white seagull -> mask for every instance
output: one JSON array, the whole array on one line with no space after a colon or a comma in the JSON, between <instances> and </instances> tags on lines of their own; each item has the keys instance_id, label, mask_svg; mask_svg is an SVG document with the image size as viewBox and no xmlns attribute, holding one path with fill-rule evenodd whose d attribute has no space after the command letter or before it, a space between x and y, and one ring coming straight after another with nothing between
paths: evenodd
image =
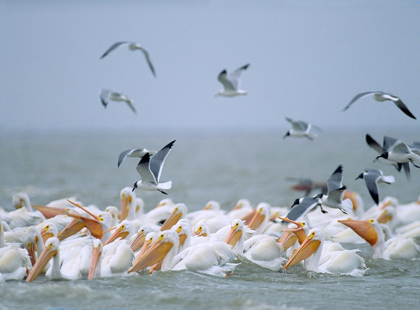
<instances>
[{"instance_id":1,"label":"white seagull","mask_svg":"<svg viewBox=\"0 0 420 310\"><path fill-rule=\"evenodd\" d=\"M132 148L134 149L128 149L120 153L118 160L118 167L119 167L126 157L134 157L141 158L147 153L151 154L149 155L153 155L157 152L155 151L151 151L144 148L142 149L136 149Z\"/></svg>"},{"instance_id":2,"label":"white seagull","mask_svg":"<svg viewBox=\"0 0 420 310\"><path fill-rule=\"evenodd\" d=\"M367 91L369 92L364 92L357 94L343 110L344 111L348 109L354 102L363 97L372 95L375 100L379 102L390 101L394 102L397 107L403 112L410 117L414 119L416 119L416 117L411 113L406 105L402 102L400 98L389 93L387 93L380 91Z\"/></svg>"},{"instance_id":3,"label":"white seagull","mask_svg":"<svg viewBox=\"0 0 420 310\"><path fill-rule=\"evenodd\" d=\"M102 89L100 93L100 98L102 103L105 108L107 107L109 101L114 101L119 102L123 101L127 103L127 105L131 108L134 113L137 113L133 105L133 100L132 100L124 94L106 89Z\"/></svg>"},{"instance_id":4,"label":"white seagull","mask_svg":"<svg viewBox=\"0 0 420 310\"><path fill-rule=\"evenodd\" d=\"M356 179L356 180L360 178L365 180L366 187L367 187L372 198L378 206L379 203L378 184L379 183L385 183L390 184L395 182L395 180L394 176L390 175L391 176L384 176L382 171L381 170L373 169L365 169L365 171L359 175Z\"/></svg>"},{"instance_id":5,"label":"white seagull","mask_svg":"<svg viewBox=\"0 0 420 310\"><path fill-rule=\"evenodd\" d=\"M250 64L246 64L228 75L226 69L219 73L218 77L218 81L223 84L223 89L219 91L218 92L215 96L232 97L240 95L247 95L247 91L246 91L239 89L240 85L240 80L242 72L248 68Z\"/></svg>"},{"instance_id":6,"label":"white seagull","mask_svg":"<svg viewBox=\"0 0 420 310\"><path fill-rule=\"evenodd\" d=\"M111 52L117 48L123 45L127 44L130 51L133 51L138 50L142 51L145 56L145 57L150 69L155 77L156 77L155 71L150 59L148 52L139 44L135 42L124 41L120 41L115 43L109 47L106 51L100 58L101 59L108 55Z\"/></svg>"},{"instance_id":7,"label":"white seagull","mask_svg":"<svg viewBox=\"0 0 420 310\"><path fill-rule=\"evenodd\" d=\"M309 123L307 123L303 121L295 121L287 117L286 118L286 119L290 124L291 122L292 128L282 137L285 138L288 136L293 137L305 137L312 141L318 135L312 132L311 133L311 129L316 127Z\"/></svg>"},{"instance_id":8,"label":"white seagull","mask_svg":"<svg viewBox=\"0 0 420 310\"><path fill-rule=\"evenodd\" d=\"M150 191L157 190L164 194L168 194L162 190L166 189L170 189L173 182L169 181L164 183L159 183L160 176L162 171L163 164L176 139L168 144L150 158L150 154L146 153L142 158L138 164L136 168L141 177L141 180L134 183L133 191L137 188Z\"/></svg>"}]
</instances>

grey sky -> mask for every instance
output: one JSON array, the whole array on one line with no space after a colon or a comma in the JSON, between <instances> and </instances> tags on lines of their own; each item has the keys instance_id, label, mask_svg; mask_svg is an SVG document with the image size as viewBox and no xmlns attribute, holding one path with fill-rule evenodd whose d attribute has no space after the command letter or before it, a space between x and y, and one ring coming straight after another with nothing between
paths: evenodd
<instances>
[{"instance_id":1,"label":"grey sky","mask_svg":"<svg viewBox=\"0 0 420 310\"><path fill-rule=\"evenodd\" d=\"M284 116L311 122L325 128L344 126L348 128L386 127L388 135L395 128L419 129L420 123L408 118L391 103L381 104L367 98L355 103L346 113L340 112L356 93L371 90L383 90L399 96L420 120L419 80L420 76L420 1L399 0L391 1L291 1L169 1L0 1L0 36L1 40L0 81L0 130L7 132L18 130L81 129L103 130L108 129L148 130L171 129L260 129L279 128L282 135L288 126ZM247 63L252 65L243 73L242 88L249 92L248 96L232 98L213 98L222 85L215 79L222 69L233 70ZM113 43L121 40L138 41L148 50L157 73L157 79L152 76L141 52L131 52L122 47L99 61L100 56ZM133 98L138 114L134 115L124 104L111 102L104 110L98 95L101 88L108 88L122 92Z\"/></svg>"}]
</instances>

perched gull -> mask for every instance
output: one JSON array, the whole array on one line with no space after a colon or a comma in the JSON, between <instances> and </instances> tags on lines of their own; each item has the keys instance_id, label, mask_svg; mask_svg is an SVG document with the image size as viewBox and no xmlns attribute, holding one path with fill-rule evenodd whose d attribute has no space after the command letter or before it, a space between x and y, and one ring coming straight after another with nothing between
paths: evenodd
<instances>
[{"instance_id":1,"label":"perched gull","mask_svg":"<svg viewBox=\"0 0 420 310\"><path fill-rule=\"evenodd\" d=\"M232 73L228 75L226 69L223 70L218 76L218 81L223 84L223 89L219 91L218 92L215 96L215 97L220 96L228 97L232 97L240 95L246 95L248 91L241 90L239 89L240 85L240 80L242 72L248 68L250 64L247 64L237 69Z\"/></svg>"},{"instance_id":2,"label":"perched gull","mask_svg":"<svg viewBox=\"0 0 420 310\"><path fill-rule=\"evenodd\" d=\"M382 92L383 91L367 91L369 92L365 92L357 94L343 110L344 111L348 109L355 101L366 96L372 95L375 100L379 102L390 101L394 102L399 109L411 118L416 119L416 118L409 110L406 105L402 102L400 98L391 94Z\"/></svg>"},{"instance_id":3,"label":"perched gull","mask_svg":"<svg viewBox=\"0 0 420 310\"><path fill-rule=\"evenodd\" d=\"M379 203L378 184L379 183L385 183L390 184L395 182L395 180L394 176L390 175L391 176L384 176L382 171L381 170L371 169L365 169L365 171L359 175L356 179L356 180L360 178L365 180L366 187L367 187L372 198L378 206Z\"/></svg>"},{"instance_id":4,"label":"perched gull","mask_svg":"<svg viewBox=\"0 0 420 310\"><path fill-rule=\"evenodd\" d=\"M327 181L328 192L327 195L321 194L314 197L320 198L322 205L332 208L338 209L346 214L351 211L353 208L351 200L348 198L343 201L344 192L347 187L342 185L342 181L343 175L342 177L343 170L341 165L340 164ZM323 213L327 212L321 209Z\"/></svg>"},{"instance_id":5,"label":"perched gull","mask_svg":"<svg viewBox=\"0 0 420 310\"><path fill-rule=\"evenodd\" d=\"M101 59L108 55L111 52L120 46L123 45L127 44L129 49L129 50L133 51L138 50L142 51L145 56L147 62L154 76L156 76L155 71L150 59L148 52L139 44L135 42L121 41L122 42L117 42L110 46L107 50L100 58Z\"/></svg>"},{"instance_id":6,"label":"perched gull","mask_svg":"<svg viewBox=\"0 0 420 310\"><path fill-rule=\"evenodd\" d=\"M145 149L129 149L124 151L119 155L118 162L118 167L119 167L126 157L134 157L141 158L147 153L151 154L149 155L153 155L157 152L155 151L151 151L144 148Z\"/></svg>"},{"instance_id":7,"label":"perched gull","mask_svg":"<svg viewBox=\"0 0 420 310\"><path fill-rule=\"evenodd\" d=\"M305 137L312 141L314 139L313 138L317 137L317 134L310 132L313 126L314 129L316 127L311 124L303 121L294 121L286 116L286 120L292 124L292 128L282 137L285 138L288 136L293 137Z\"/></svg>"},{"instance_id":8,"label":"perched gull","mask_svg":"<svg viewBox=\"0 0 420 310\"><path fill-rule=\"evenodd\" d=\"M109 101L118 101L116 102L122 101L126 102L131 109L132 109L135 114L137 112L132 104L133 101L125 95L120 93L116 92L106 89L102 89L100 93L100 97L101 101L105 108L107 107Z\"/></svg>"},{"instance_id":9,"label":"perched gull","mask_svg":"<svg viewBox=\"0 0 420 310\"><path fill-rule=\"evenodd\" d=\"M168 144L150 158L150 154L148 153L145 154L140 161L137 166L137 170L141 177L141 180L134 183L133 191L137 188L150 191L157 190L164 194L168 194L162 190L165 189L170 189L173 182L169 181L164 183L159 183L160 176L162 171L163 164L176 139Z\"/></svg>"}]
</instances>

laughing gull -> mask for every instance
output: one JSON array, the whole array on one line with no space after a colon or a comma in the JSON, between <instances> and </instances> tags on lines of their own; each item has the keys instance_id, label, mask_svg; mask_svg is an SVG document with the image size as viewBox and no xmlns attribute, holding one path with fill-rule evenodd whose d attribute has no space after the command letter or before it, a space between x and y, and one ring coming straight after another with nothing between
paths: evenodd
<instances>
[{"instance_id":1,"label":"laughing gull","mask_svg":"<svg viewBox=\"0 0 420 310\"><path fill-rule=\"evenodd\" d=\"M395 180L394 176L390 175L391 176L384 176L382 171L381 170L373 169L365 169L365 171L359 175L356 179L364 179L365 181L366 186L373 200L374 200L377 205L379 204L378 183L383 183L390 184L395 182Z\"/></svg>"},{"instance_id":2,"label":"laughing gull","mask_svg":"<svg viewBox=\"0 0 420 310\"><path fill-rule=\"evenodd\" d=\"M134 157L141 158L147 153L151 154L149 155L153 155L157 152L155 151L151 151L144 148L142 149L129 149L124 151L119 155L118 162L118 167L119 167L126 157Z\"/></svg>"},{"instance_id":3,"label":"laughing gull","mask_svg":"<svg viewBox=\"0 0 420 310\"><path fill-rule=\"evenodd\" d=\"M312 141L316 136L318 135L312 132L311 133L311 129L316 127L309 123L307 123L303 121L294 121L286 116L286 120L290 123L291 123L292 127L283 137L283 139L287 137L287 136L294 137L305 137Z\"/></svg>"},{"instance_id":4,"label":"laughing gull","mask_svg":"<svg viewBox=\"0 0 420 310\"><path fill-rule=\"evenodd\" d=\"M168 144L155 154L151 158L149 153L146 153L142 158L138 164L136 168L141 177L140 181L135 182L132 191L133 191L137 188L149 191L157 190L162 193L167 195L168 194L162 190L170 189L173 183L170 181L163 183L159 183L163 165L166 158L169 152L174 144L176 139Z\"/></svg>"},{"instance_id":5,"label":"laughing gull","mask_svg":"<svg viewBox=\"0 0 420 310\"><path fill-rule=\"evenodd\" d=\"M127 103L128 106L132 109L135 114L137 112L136 111L132 103L133 101L125 95L121 93L116 92L106 89L102 89L100 93L100 98L102 103L105 108L107 107L109 101L114 101L119 102L123 101Z\"/></svg>"},{"instance_id":6,"label":"laughing gull","mask_svg":"<svg viewBox=\"0 0 420 310\"><path fill-rule=\"evenodd\" d=\"M129 50L132 51L138 50L142 51L145 56L145 57L150 69L155 77L156 77L155 71L150 59L149 54L141 45L135 42L124 41L120 41L115 43L109 47L106 51L100 58L101 59L108 55L111 52L119 47L123 45L128 45Z\"/></svg>"},{"instance_id":7,"label":"laughing gull","mask_svg":"<svg viewBox=\"0 0 420 310\"><path fill-rule=\"evenodd\" d=\"M220 96L228 97L232 97L240 95L247 95L247 91L241 90L239 89L240 85L240 80L242 72L248 68L250 64L246 64L228 75L226 69L219 73L218 77L218 81L223 84L223 89L219 91L218 92L215 96L215 97Z\"/></svg>"},{"instance_id":8,"label":"laughing gull","mask_svg":"<svg viewBox=\"0 0 420 310\"><path fill-rule=\"evenodd\" d=\"M420 166L414 165L414 161L420 161L420 155L414 153L406 143L401 140L397 140L386 136L384 138L384 146L385 151L381 155L376 157L376 159L383 158L387 159L394 162L398 164L402 164L411 162L415 167L420 168ZM385 147L386 141L387 141L388 148Z\"/></svg>"},{"instance_id":9,"label":"laughing gull","mask_svg":"<svg viewBox=\"0 0 420 310\"><path fill-rule=\"evenodd\" d=\"M374 149L377 153L381 154L389 149L389 148L398 140L393 138L385 136L383 146L382 146L368 134L366 134L366 141L369 146ZM400 172L402 167L403 168L406 175L407 179L410 179L410 170L409 163L396 163L381 157L382 158L378 158L379 161L386 164L392 165Z\"/></svg>"},{"instance_id":10,"label":"laughing gull","mask_svg":"<svg viewBox=\"0 0 420 310\"><path fill-rule=\"evenodd\" d=\"M328 213L322 208L321 204L321 200L315 196L316 197L308 197L300 198L296 199L291 207L292 209L286 216L288 219L296 221L307 214L309 212L319 206L321 207L321 212L326 213Z\"/></svg>"},{"instance_id":11,"label":"laughing gull","mask_svg":"<svg viewBox=\"0 0 420 310\"><path fill-rule=\"evenodd\" d=\"M369 92L364 92L357 94L343 110L344 111L348 109L354 102L363 97L372 95L375 100L379 102L390 101L394 102L397 107L408 116L414 119L416 119L416 118L409 110L406 105L402 102L400 98L389 93L387 93L380 91L367 91Z\"/></svg>"},{"instance_id":12,"label":"laughing gull","mask_svg":"<svg viewBox=\"0 0 420 310\"><path fill-rule=\"evenodd\" d=\"M314 197L322 199L320 204L332 208L340 209L339 210L346 214L354 209L351 200L348 198L343 201L344 191L346 190L346 186L343 186L342 183L343 176L342 175L343 172L342 165L339 165L337 169L333 173L327 181L328 192L327 195L321 194Z\"/></svg>"}]
</instances>

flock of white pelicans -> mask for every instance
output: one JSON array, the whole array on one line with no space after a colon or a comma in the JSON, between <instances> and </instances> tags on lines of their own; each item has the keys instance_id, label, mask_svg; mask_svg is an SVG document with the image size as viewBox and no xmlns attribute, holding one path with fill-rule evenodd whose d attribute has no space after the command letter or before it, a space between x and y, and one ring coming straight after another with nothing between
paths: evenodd
<instances>
[{"instance_id":1,"label":"flock of white pelicans","mask_svg":"<svg viewBox=\"0 0 420 310\"><path fill-rule=\"evenodd\" d=\"M47 278L77 279L133 275L172 270L186 270L224 277L232 275L236 266L241 263L258 265L273 271L285 270L297 265L314 272L361 276L368 269L358 249L346 250L340 243L370 243L372 259L399 260L413 260L420 254L420 248L415 241L420 235L420 201L402 205L394 197L387 197L379 204L365 211L359 194L347 192L353 203L353 214L346 215L335 209L326 214L315 210L294 221L282 218L289 212L290 208L272 207L263 201L254 208L247 199L242 199L228 212L221 209L218 202L210 200L202 210L189 213L185 204L164 199L151 211L144 213L144 201L137 197L130 187L121 191L121 207L109 206L103 211L93 205L85 206L71 198L54 201L45 206L32 205L24 192L13 195L13 203L17 211L7 212L0 208L0 282L19 280L33 281L42 273Z\"/></svg>"}]
</instances>

